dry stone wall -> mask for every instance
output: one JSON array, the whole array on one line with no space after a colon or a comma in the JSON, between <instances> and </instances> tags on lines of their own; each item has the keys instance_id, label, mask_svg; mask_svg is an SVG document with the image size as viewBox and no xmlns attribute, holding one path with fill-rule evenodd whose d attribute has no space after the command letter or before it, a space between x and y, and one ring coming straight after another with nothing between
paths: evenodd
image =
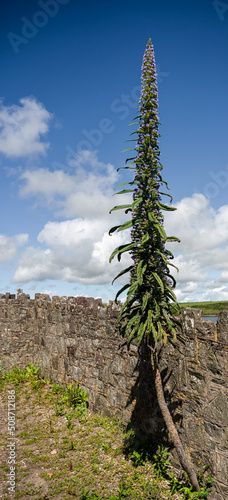
<instances>
[{"instance_id":1,"label":"dry stone wall","mask_svg":"<svg viewBox=\"0 0 228 500\"><path fill-rule=\"evenodd\" d=\"M137 344L133 343L128 350L122 339L116 332L116 322L119 306L110 301L105 308L100 299L77 297L51 297L43 294L36 294L33 300L19 289L16 297L10 294L0 295L0 358L4 370L10 369L14 366L25 367L30 363L39 364L46 376L61 384L73 383L78 381L83 390L87 390L91 409L101 411L106 415L115 415L126 424L131 420L139 428L142 435L164 436L164 424L156 401L149 350L144 345L138 350ZM181 329L184 343L178 343L178 350L170 344L161 349L160 367L165 387L166 398L184 444L197 468L209 463L215 483L211 499L216 500L228 499L228 310L220 313L217 324L203 320L202 311L194 309L186 308L183 312ZM175 452L173 456L174 464L176 459Z\"/></svg>"}]
</instances>

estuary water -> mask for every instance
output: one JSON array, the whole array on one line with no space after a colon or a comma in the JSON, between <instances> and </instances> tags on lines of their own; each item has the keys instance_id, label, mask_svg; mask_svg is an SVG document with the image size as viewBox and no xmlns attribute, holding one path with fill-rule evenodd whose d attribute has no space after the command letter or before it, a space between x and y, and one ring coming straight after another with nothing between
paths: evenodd
<instances>
[{"instance_id":1,"label":"estuary water","mask_svg":"<svg viewBox=\"0 0 228 500\"><path fill-rule=\"evenodd\" d=\"M213 322L217 322L218 316L203 316L204 320L213 321Z\"/></svg>"}]
</instances>

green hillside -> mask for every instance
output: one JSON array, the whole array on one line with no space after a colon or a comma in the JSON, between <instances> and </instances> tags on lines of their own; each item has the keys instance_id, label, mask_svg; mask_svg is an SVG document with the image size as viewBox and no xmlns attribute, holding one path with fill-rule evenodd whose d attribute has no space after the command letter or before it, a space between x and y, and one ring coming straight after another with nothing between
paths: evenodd
<instances>
[{"instance_id":1,"label":"green hillside","mask_svg":"<svg viewBox=\"0 0 228 500\"><path fill-rule=\"evenodd\" d=\"M213 302L207 301L205 302L179 303L181 309L188 307L200 309L202 310L204 315L213 315L211 314L218 315L220 311L227 310L228 310L228 301L219 301Z\"/></svg>"}]
</instances>

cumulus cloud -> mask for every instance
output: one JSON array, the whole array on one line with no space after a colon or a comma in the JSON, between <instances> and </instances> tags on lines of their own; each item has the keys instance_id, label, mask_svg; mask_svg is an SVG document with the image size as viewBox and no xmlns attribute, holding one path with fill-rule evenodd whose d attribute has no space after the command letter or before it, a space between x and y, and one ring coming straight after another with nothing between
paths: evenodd
<instances>
[{"instance_id":1,"label":"cumulus cloud","mask_svg":"<svg viewBox=\"0 0 228 500\"><path fill-rule=\"evenodd\" d=\"M17 254L17 250L19 246L22 246L26 244L28 240L28 234L19 234L12 237L8 237L4 235L0 235L0 262L3 262L14 258Z\"/></svg>"},{"instance_id":2,"label":"cumulus cloud","mask_svg":"<svg viewBox=\"0 0 228 500\"><path fill-rule=\"evenodd\" d=\"M74 170L71 174L60 170L52 172L47 169L40 169L24 172L21 177L20 195L24 197L34 197L41 203L54 209L56 215L67 219L64 221L47 223L37 237L38 246L27 248L22 255L14 277L14 282L39 281L49 279L80 283L88 285L109 284L121 269L130 265L131 259L125 254L121 264L115 260L110 266L108 260L110 254L116 246L130 241L130 234L124 231L109 237L108 232L111 226L121 223L122 211L113 212L110 217L109 210L115 205L128 203L132 200L130 195L113 197L113 186L119 182L116 171L110 163L106 164L98 160L96 152L82 151L69 163ZM171 267L171 271L177 281L176 293L179 301L188 301L228 299L228 204L216 209L212 207L209 200L202 194L195 194L191 197L184 198L177 203L175 212L165 212L165 228L168 235L174 235L180 237L181 243L171 243L167 246L175 255L174 263L179 269L179 274ZM127 282L125 276L122 282Z\"/></svg>"},{"instance_id":3,"label":"cumulus cloud","mask_svg":"<svg viewBox=\"0 0 228 500\"><path fill-rule=\"evenodd\" d=\"M47 249L28 247L22 256L13 280L16 284L18 282L25 283L31 281L41 281L47 279L51 279L88 284L101 284L110 283L114 277L120 270L120 263L115 263L111 266L108 261L110 255L115 247L128 241L130 235L121 233L109 237L106 222L103 222L99 219L90 220L75 219L61 222L48 222L38 236L38 241L48 246ZM122 259L122 266L126 268L129 264L129 256Z\"/></svg>"},{"instance_id":4,"label":"cumulus cloud","mask_svg":"<svg viewBox=\"0 0 228 500\"><path fill-rule=\"evenodd\" d=\"M45 108L42 103L38 102L34 97L25 97L19 100L20 105L4 106L2 100L0 103L0 152L9 158L15 158L24 157L35 154L45 154L48 147L49 147L49 143L41 140L41 137L45 135L48 131L49 126L49 122L52 116Z\"/></svg>"},{"instance_id":5,"label":"cumulus cloud","mask_svg":"<svg viewBox=\"0 0 228 500\"><path fill-rule=\"evenodd\" d=\"M184 198L174 206L178 209L174 212L165 213L165 226L167 234L178 236L182 243L171 243L167 246L175 255L175 264L179 269L179 273L172 269L171 271L177 281L177 286L176 293L179 300L187 301L228 299L228 289L225 284L228 278L228 205L225 205L216 210L210 206L210 201L202 194L193 194L193 196Z\"/></svg>"},{"instance_id":6,"label":"cumulus cloud","mask_svg":"<svg viewBox=\"0 0 228 500\"><path fill-rule=\"evenodd\" d=\"M106 164L97 160L97 151L82 151L76 155L75 160L71 160L70 165L74 169L72 175L61 170L57 170L53 172L47 169L27 170L21 174L20 178L22 182L19 191L20 197L35 197L43 205L51 206L55 211L55 215L70 218L78 217L95 218L99 217L103 218L108 216L109 211L113 205L127 203L130 197L126 196L124 201L123 195L115 195L113 198L113 188L118 180L118 175L113 165L109 163Z\"/></svg>"},{"instance_id":7,"label":"cumulus cloud","mask_svg":"<svg viewBox=\"0 0 228 500\"><path fill-rule=\"evenodd\" d=\"M13 280L15 282L25 283L33 280L38 281L48 279L53 279L86 284L101 284L110 283L121 270L120 262L109 264L109 257L115 247L131 240L128 232L114 233L111 238L108 234L110 227L121 223L130 217L117 211L110 215L109 211L115 205L131 202L131 196L114 195L113 187L118 181L118 175L113 165L100 162L97 157L97 152L81 151L71 162L71 168L75 168L72 174L67 173L60 170L53 172L47 169L27 170L21 175L20 197L35 197L38 202L53 208L57 216L66 217L67 220L59 222L48 222L39 234L37 239L40 246L27 248L21 258ZM123 256L122 263L122 268L129 266L130 257Z\"/></svg>"}]
</instances>

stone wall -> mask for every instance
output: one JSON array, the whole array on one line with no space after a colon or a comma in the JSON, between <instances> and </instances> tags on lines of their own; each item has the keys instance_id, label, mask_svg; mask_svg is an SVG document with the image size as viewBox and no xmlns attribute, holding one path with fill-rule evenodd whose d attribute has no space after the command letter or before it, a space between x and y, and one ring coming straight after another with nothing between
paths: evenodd
<instances>
[{"instance_id":1,"label":"stone wall","mask_svg":"<svg viewBox=\"0 0 228 500\"><path fill-rule=\"evenodd\" d=\"M19 289L16 297L9 294L0 297L0 351L1 363L6 371L14 366L25 367L31 362L40 365L46 377L64 384L79 381L80 386L88 392L90 409L101 411L107 415L117 415L126 425L130 420L139 428L142 435L151 434L155 441L159 435L166 438L163 421L157 404L148 349L144 346L138 350L137 344L133 343L129 350L115 331L116 321L119 307L112 301L105 308L100 299L77 297L50 297L46 295L38 294L32 300ZM182 318L182 332L184 343L178 343L178 350L169 344L161 352L160 367L165 388L165 395L183 443L197 469L209 463L215 483L211 500L221 500L228 497L228 342L228 310L220 313L217 324L203 320L201 310L185 308Z\"/></svg>"}]
</instances>

